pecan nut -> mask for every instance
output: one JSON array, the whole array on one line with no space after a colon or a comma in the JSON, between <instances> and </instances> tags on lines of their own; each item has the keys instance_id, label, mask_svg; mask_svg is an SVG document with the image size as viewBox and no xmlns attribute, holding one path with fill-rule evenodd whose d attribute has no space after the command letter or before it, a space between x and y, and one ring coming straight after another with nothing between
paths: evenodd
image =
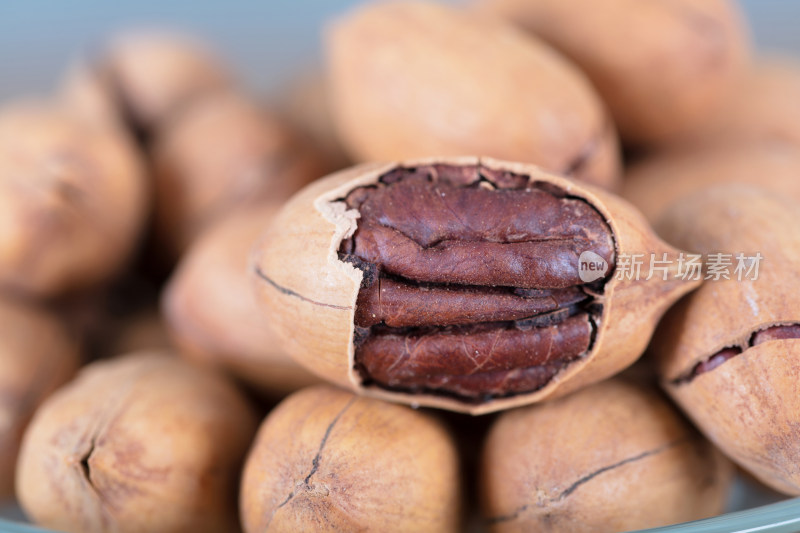
<instances>
[{"instance_id":1,"label":"pecan nut","mask_svg":"<svg viewBox=\"0 0 800 533\"><path fill-rule=\"evenodd\" d=\"M724 453L767 485L786 494L800 495L800 444L796 428L800 425L800 401L797 394L797 377L800 372L800 323L797 266L800 261L800 218L794 203L763 189L745 185L727 184L708 188L687 197L667 210L659 227L662 234L672 241L697 253L710 254L706 263L724 266L730 260L729 272L715 281L710 281L667 313L654 338L651 349L658 365L663 387L694 422Z\"/></svg>"},{"instance_id":2,"label":"pecan nut","mask_svg":"<svg viewBox=\"0 0 800 533\"><path fill-rule=\"evenodd\" d=\"M618 253L653 252L658 257L677 253L654 236L640 215L616 197L543 172L532 166L475 158L357 167L317 182L294 197L276 218L255 251L252 268L264 303L288 353L324 378L386 398L477 413L528 403L608 377L640 356L660 314L673 301L697 284L674 278L616 279L614 268ZM579 266L588 253L597 272L581 271Z\"/></svg>"}]
</instances>

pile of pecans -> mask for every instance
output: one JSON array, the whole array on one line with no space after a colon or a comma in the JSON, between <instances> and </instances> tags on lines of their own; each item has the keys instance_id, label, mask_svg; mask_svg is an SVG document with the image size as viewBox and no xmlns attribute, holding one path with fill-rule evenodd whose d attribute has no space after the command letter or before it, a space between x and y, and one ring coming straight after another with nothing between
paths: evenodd
<instances>
[{"instance_id":1,"label":"pile of pecans","mask_svg":"<svg viewBox=\"0 0 800 533\"><path fill-rule=\"evenodd\" d=\"M161 33L120 34L99 53L72 65L54 97L0 104L0 498L17 501L31 522L68 532L459 531L621 531L673 524L722 514L737 465L777 492L800 496L800 273L800 114L800 65L788 59L754 58L744 21L732 0L478 0L457 7L417 0L366 3L325 28L325 71L302 80L268 109L239 86L218 58L190 37Z\"/></svg>"}]
</instances>

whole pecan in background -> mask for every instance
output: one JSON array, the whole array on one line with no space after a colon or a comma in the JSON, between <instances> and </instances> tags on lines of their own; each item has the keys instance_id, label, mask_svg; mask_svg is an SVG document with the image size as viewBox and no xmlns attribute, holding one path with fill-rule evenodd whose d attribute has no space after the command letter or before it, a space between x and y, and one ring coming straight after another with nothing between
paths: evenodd
<instances>
[{"instance_id":1,"label":"whole pecan in background","mask_svg":"<svg viewBox=\"0 0 800 533\"><path fill-rule=\"evenodd\" d=\"M341 141L355 162L388 161L427 157L479 155L536 164L547 170L613 190L620 185L620 155L615 126L590 81L576 66L541 40L495 18L432 2L369 2L331 24L326 34L326 61L332 116Z\"/></svg>"}]
</instances>

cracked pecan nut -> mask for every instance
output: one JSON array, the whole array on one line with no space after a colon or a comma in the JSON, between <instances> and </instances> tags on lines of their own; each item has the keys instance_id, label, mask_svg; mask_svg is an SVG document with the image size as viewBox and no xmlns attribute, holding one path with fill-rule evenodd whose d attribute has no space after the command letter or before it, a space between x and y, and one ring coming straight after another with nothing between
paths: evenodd
<instances>
[{"instance_id":1,"label":"cracked pecan nut","mask_svg":"<svg viewBox=\"0 0 800 533\"><path fill-rule=\"evenodd\" d=\"M333 25L327 40L327 59L333 116L342 141L357 161L389 161L424 157L481 155L536 164L550 171L611 189L619 184L620 165L616 132L602 102L585 76L546 44L490 17L482 17L468 11L432 3L395 1L369 4Z\"/></svg>"},{"instance_id":2,"label":"cracked pecan nut","mask_svg":"<svg viewBox=\"0 0 800 533\"><path fill-rule=\"evenodd\" d=\"M672 302L696 285L669 274L645 280L651 255L677 257L677 251L658 240L638 213L617 197L544 172L532 166L475 158L361 166L333 175L302 190L278 214L254 252L252 269L259 293L286 351L318 375L341 385L389 399L480 414L536 401L606 378L634 361L642 353L660 315ZM613 276L615 259L620 254L642 253L644 274L637 280ZM583 282L577 265L585 251L601 271Z\"/></svg>"},{"instance_id":3,"label":"cracked pecan nut","mask_svg":"<svg viewBox=\"0 0 800 533\"><path fill-rule=\"evenodd\" d=\"M190 365L171 355L144 352L92 364L82 370L76 379L52 395L38 410L23 439L16 480L17 495L24 512L40 525L59 530L86 533L114 531L187 532L235 531L239 529L236 507L237 485L241 466L258 423L253 412L239 391L223 377Z\"/></svg>"},{"instance_id":4,"label":"cracked pecan nut","mask_svg":"<svg viewBox=\"0 0 800 533\"><path fill-rule=\"evenodd\" d=\"M129 139L119 133L85 121L63 107L43 102L19 102L6 105L0 111L0 285L2 289L40 297L50 297L101 284L117 273L133 251L145 218L146 202L144 169Z\"/></svg>"},{"instance_id":5,"label":"cracked pecan nut","mask_svg":"<svg viewBox=\"0 0 800 533\"><path fill-rule=\"evenodd\" d=\"M80 351L76 342L56 316L37 307L0 299L0 501L13 498L14 471L22 435L35 410L55 389L70 380L80 365Z\"/></svg>"},{"instance_id":6,"label":"cracked pecan nut","mask_svg":"<svg viewBox=\"0 0 800 533\"><path fill-rule=\"evenodd\" d=\"M183 257L163 293L162 310L171 336L183 357L214 367L223 369L270 398L279 397L304 387L320 380L280 350L269 324L264 322L261 309L257 304L246 273L249 251L264 228L275 215L279 206L264 206L231 215L202 235Z\"/></svg>"},{"instance_id":7,"label":"cracked pecan nut","mask_svg":"<svg viewBox=\"0 0 800 533\"><path fill-rule=\"evenodd\" d=\"M461 503L459 465L455 444L443 425L430 415L409 408L359 396L322 384L297 392L278 405L263 422L247 459L242 477L240 503L241 518L245 532L282 531L311 531L458 532Z\"/></svg>"},{"instance_id":8,"label":"cracked pecan nut","mask_svg":"<svg viewBox=\"0 0 800 533\"><path fill-rule=\"evenodd\" d=\"M800 495L800 438L796 429L800 424L800 398L797 393L797 379L800 369L800 284L796 268L800 261L800 219L796 203L762 189L740 185L727 185L709 188L684 199L667 211L659 226L660 233L673 242L697 253L730 253L730 279L708 282L666 314L651 344L658 365L663 387L696 424L724 453L767 485L786 494ZM761 253L757 279L752 279L753 273L738 280L736 254L748 257ZM743 265L747 270L755 261L745 261Z\"/></svg>"},{"instance_id":9,"label":"cracked pecan nut","mask_svg":"<svg viewBox=\"0 0 800 533\"><path fill-rule=\"evenodd\" d=\"M723 511L733 472L732 464L686 422L658 392L615 378L582 390L559 400L504 413L491 428L484 446L481 481L484 515L494 532L536 531L608 532L644 529L713 516Z\"/></svg>"},{"instance_id":10,"label":"cracked pecan nut","mask_svg":"<svg viewBox=\"0 0 800 533\"><path fill-rule=\"evenodd\" d=\"M607 105L623 139L632 144L647 144L677 141L723 110L722 102L732 93L749 65L750 49L746 26L734 2L730 0L658 0L647 2L632 0L605 0L601 12L593 0L475 0L477 7L486 14L499 15L553 46L572 60L586 73Z\"/></svg>"}]
</instances>

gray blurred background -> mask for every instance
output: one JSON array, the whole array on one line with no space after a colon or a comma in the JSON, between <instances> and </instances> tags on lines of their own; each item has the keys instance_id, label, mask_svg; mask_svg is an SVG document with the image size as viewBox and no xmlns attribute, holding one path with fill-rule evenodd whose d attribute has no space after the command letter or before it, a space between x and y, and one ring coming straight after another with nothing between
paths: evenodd
<instances>
[{"instance_id":1,"label":"gray blurred background","mask_svg":"<svg viewBox=\"0 0 800 533\"><path fill-rule=\"evenodd\" d=\"M115 2L96 0L47 1L41 0L3 0L0 4L0 100L30 93L45 93L51 90L71 60L100 47L109 35L121 29L144 27L185 30L207 40L212 48L231 64L234 71L250 90L262 95L274 91L300 70L307 69L319 60L320 34L326 20L360 2L352 0L248 0L236 1L186 0L182 1L140 0ZM782 51L800 56L800 0L739 0L751 26L755 41L760 49Z\"/></svg>"}]
</instances>

